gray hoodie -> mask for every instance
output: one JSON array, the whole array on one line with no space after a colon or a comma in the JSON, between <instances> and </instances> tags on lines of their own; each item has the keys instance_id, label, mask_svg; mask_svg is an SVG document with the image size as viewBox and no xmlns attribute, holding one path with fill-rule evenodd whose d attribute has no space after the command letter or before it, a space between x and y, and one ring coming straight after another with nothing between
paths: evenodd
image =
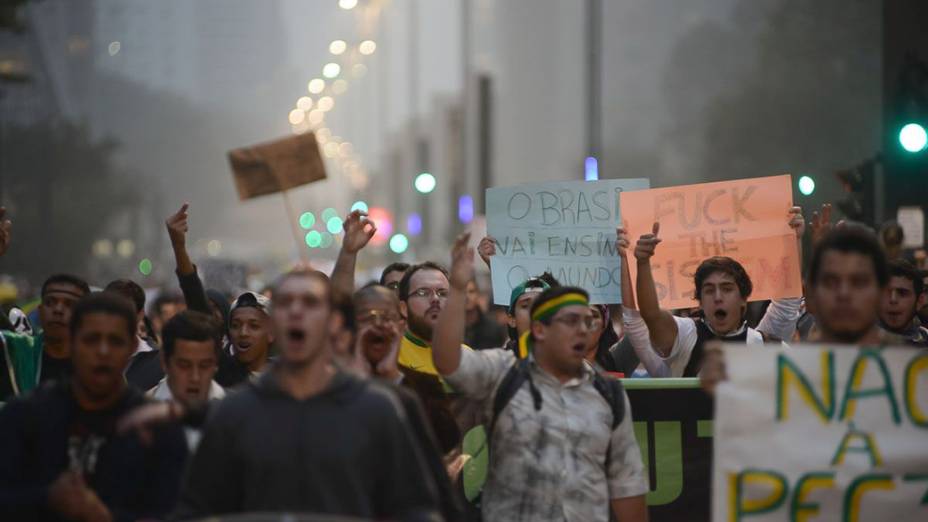
<instances>
[{"instance_id":1,"label":"gray hoodie","mask_svg":"<svg viewBox=\"0 0 928 522\"><path fill-rule=\"evenodd\" d=\"M398 400L381 385L339 372L325 391L305 400L297 400L280 389L273 368L255 382L249 382L212 406L199 447L190 464L182 491L177 514L178 518L198 518L210 515L257 512L323 513L375 519L415 520L439 520L436 488Z\"/></svg>"}]
</instances>

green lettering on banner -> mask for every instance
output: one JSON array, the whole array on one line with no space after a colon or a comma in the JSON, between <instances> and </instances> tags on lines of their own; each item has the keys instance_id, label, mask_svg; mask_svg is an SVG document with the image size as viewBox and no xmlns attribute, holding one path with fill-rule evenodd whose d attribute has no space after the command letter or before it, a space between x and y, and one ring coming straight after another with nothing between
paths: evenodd
<instances>
[{"instance_id":1,"label":"green lettering on banner","mask_svg":"<svg viewBox=\"0 0 928 522\"><path fill-rule=\"evenodd\" d=\"M784 475L776 471L748 468L736 474L729 474L729 520L736 522L741 520L747 516L763 514L776 510L784 503L788 493L788 482ZM764 482L771 484L770 494L766 497L749 499L744 497L745 485L750 484L758 484Z\"/></svg>"},{"instance_id":2,"label":"green lettering on banner","mask_svg":"<svg viewBox=\"0 0 928 522\"><path fill-rule=\"evenodd\" d=\"M857 477L850 485L844 495L843 522L859 522L860 506L862 498L866 492L873 490L894 490L895 486L891 476L887 474L870 474Z\"/></svg>"},{"instance_id":3,"label":"green lettering on banner","mask_svg":"<svg viewBox=\"0 0 928 522\"><path fill-rule=\"evenodd\" d=\"M830 489L834 487L834 478L835 474L832 472L814 472L801 475L796 484L790 507L790 522L806 522L819 514L820 504L816 502L806 502L806 494L814 489Z\"/></svg>"},{"instance_id":4,"label":"green lettering on banner","mask_svg":"<svg viewBox=\"0 0 928 522\"><path fill-rule=\"evenodd\" d=\"M776 420L780 422L789 419L789 399L788 394L791 383L798 389L800 395L826 425L834 415L835 405L834 354L830 351L822 351L821 367L822 397L817 394L808 377L786 354L780 353L777 358L776 405Z\"/></svg>"},{"instance_id":5,"label":"green lettering on banner","mask_svg":"<svg viewBox=\"0 0 928 522\"><path fill-rule=\"evenodd\" d=\"M928 481L928 474L907 474L903 476L903 481L908 482L923 482ZM921 498L920 505L924 506L928 506L928 491L927 489L925 495Z\"/></svg>"},{"instance_id":6,"label":"green lettering on banner","mask_svg":"<svg viewBox=\"0 0 928 522\"><path fill-rule=\"evenodd\" d=\"M891 376L884 360L878 351L870 349L861 349L852 365L848 379L839 418L841 420L854 417L857 399L885 395L890 407L892 418L895 424L899 425L901 421L898 405L893 389ZM875 360L883 380L883 387L859 390L866 370L866 364L868 360Z\"/></svg>"},{"instance_id":7,"label":"green lettering on banner","mask_svg":"<svg viewBox=\"0 0 928 522\"><path fill-rule=\"evenodd\" d=\"M921 354L910 361L906 367L903 388L904 402L907 414L911 422L916 426L923 428L928 428L928 411L923 410L917 403L917 390L918 374L928 369L928 354Z\"/></svg>"},{"instance_id":8,"label":"green lettering on banner","mask_svg":"<svg viewBox=\"0 0 928 522\"><path fill-rule=\"evenodd\" d=\"M850 422L848 431L842 439L829 465L834 466L843 465L844 457L847 452L864 453L870 457L870 467L882 466L883 461L879 449L872 435L855 429L854 423ZM863 446L850 446L851 442L857 440L861 441Z\"/></svg>"}]
</instances>

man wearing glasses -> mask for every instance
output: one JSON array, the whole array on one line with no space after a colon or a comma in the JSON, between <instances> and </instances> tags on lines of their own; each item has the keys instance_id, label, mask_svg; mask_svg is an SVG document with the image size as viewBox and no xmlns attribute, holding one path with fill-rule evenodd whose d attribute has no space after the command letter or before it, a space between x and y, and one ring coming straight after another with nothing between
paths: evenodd
<instances>
[{"instance_id":1,"label":"man wearing glasses","mask_svg":"<svg viewBox=\"0 0 928 522\"><path fill-rule=\"evenodd\" d=\"M511 351L499 349L478 351L460 350L466 315L465 285L473 276L473 249L468 248L468 233L457 239L452 252L451 291L436 322L433 348L434 366L454 389L480 404L490 421L488 429L490 464L482 502L483 520L532 521L610 521L610 510L620 522L648 520L645 496L648 490L639 448L634 436L628 399L618 382L597 374L584 358L594 322L585 290L564 286L543 291L532 303L528 359L518 360Z\"/></svg>"},{"instance_id":2,"label":"man wearing glasses","mask_svg":"<svg viewBox=\"0 0 928 522\"><path fill-rule=\"evenodd\" d=\"M406 330L399 349L399 365L413 371L439 376L432 361L431 339L436 321L448 298L450 290L447 269L436 263L428 261L410 267L406 271L398 286L401 310L407 321Z\"/></svg>"}]
</instances>

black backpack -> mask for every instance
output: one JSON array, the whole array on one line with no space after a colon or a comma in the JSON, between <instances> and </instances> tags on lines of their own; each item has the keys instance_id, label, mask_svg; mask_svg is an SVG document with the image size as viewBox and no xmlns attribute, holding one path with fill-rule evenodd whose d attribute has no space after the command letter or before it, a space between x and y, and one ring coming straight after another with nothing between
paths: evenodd
<instances>
[{"instance_id":1,"label":"black backpack","mask_svg":"<svg viewBox=\"0 0 928 522\"><path fill-rule=\"evenodd\" d=\"M494 399L492 416L490 420L486 436L489 443L495 428L496 421L502 411L527 380L536 412L542 408L542 396L535 386L530 373L530 359L518 359L509 369L498 386ZM625 402L622 384L618 379L606 376L598 371L594 371L593 382L594 387L610 406L613 416L611 427L613 431L618 427L624 417Z\"/></svg>"}]
</instances>

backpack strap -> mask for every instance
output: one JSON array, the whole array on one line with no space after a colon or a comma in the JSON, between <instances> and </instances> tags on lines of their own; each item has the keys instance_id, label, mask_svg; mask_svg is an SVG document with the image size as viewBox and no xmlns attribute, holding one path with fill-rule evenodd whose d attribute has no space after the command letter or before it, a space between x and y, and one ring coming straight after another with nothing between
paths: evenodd
<instances>
[{"instance_id":1,"label":"backpack strap","mask_svg":"<svg viewBox=\"0 0 928 522\"><path fill-rule=\"evenodd\" d=\"M540 393L534 385L530 372L530 359L517 359L509 369L503 378L498 387L494 398L492 415L487 433L487 440L489 441L494 431L497 418L526 381L528 381L533 400L534 406L536 411L540 410L542 398Z\"/></svg>"},{"instance_id":2,"label":"backpack strap","mask_svg":"<svg viewBox=\"0 0 928 522\"><path fill-rule=\"evenodd\" d=\"M623 387L621 383L618 379L604 375L597 371L594 373L593 382L594 387L609 405L612 412L612 430L614 431L623 420L625 411L625 405Z\"/></svg>"}]
</instances>

